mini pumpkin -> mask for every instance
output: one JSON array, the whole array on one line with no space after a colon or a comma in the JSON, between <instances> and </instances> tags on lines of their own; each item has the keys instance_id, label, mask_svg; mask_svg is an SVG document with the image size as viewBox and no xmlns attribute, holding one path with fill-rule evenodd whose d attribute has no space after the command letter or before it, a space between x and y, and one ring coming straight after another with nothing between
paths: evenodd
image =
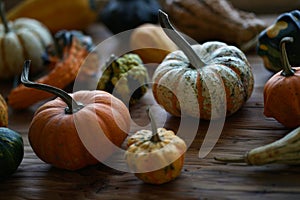
<instances>
[{"instance_id":1,"label":"mini pumpkin","mask_svg":"<svg viewBox=\"0 0 300 200\"><path fill-rule=\"evenodd\" d=\"M5 17L4 4L1 0L0 3L1 7L0 14L3 24L0 24L0 56L1 54L0 63L0 79L8 79L20 74L22 70L22 66L25 59L31 59L33 64L32 65L32 73L36 74L37 73L42 71L44 66L42 56L47 46L53 44L53 39L51 34L47 27L38 21L33 19L27 18L19 18L12 22L8 22Z\"/></svg>"},{"instance_id":2,"label":"mini pumpkin","mask_svg":"<svg viewBox=\"0 0 300 200\"><path fill-rule=\"evenodd\" d=\"M151 122L152 131L148 130L141 130L137 132L128 138L127 145L128 147L125 153L125 159L128 166L131 171L134 172L135 176L147 183L156 184L162 184L170 181L174 179L180 175L182 168L184 164L184 159L186 148L187 148L185 143L182 139L175 135L173 131L162 128L157 128L153 115L149 109L149 115Z\"/></svg>"},{"instance_id":3,"label":"mini pumpkin","mask_svg":"<svg viewBox=\"0 0 300 200\"><path fill-rule=\"evenodd\" d=\"M0 127L0 179L6 178L7 177L16 171L23 159L24 155L24 146L22 136L18 133L8 128L4 127Z\"/></svg>"},{"instance_id":4,"label":"mini pumpkin","mask_svg":"<svg viewBox=\"0 0 300 200\"><path fill-rule=\"evenodd\" d=\"M290 12L284 13L278 16L274 23L268 27L259 34L257 48L257 52L259 56L263 59L264 65L267 69L273 72L277 72L282 70L281 59L280 46L280 42L282 38L287 37L294 37L294 42L287 47L289 61L292 66L300 66L300 10L295 10Z\"/></svg>"},{"instance_id":5,"label":"mini pumpkin","mask_svg":"<svg viewBox=\"0 0 300 200\"><path fill-rule=\"evenodd\" d=\"M8 109L7 104L2 95L0 93L0 127L7 127L8 125Z\"/></svg>"},{"instance_id":6,"label":"mini pumpkin","mask_svg":"<svg viewBox=\"0 0 300 200\"><path fill-rule=\"evenodd\" d=\"M123 101L125 103L134 104L147 92L148 88L148 80L149 80L147 68L144 66L143 62L140 57L136 54L129 53L117 58L116 56L112 55L103 68L103 73L98 82L97 87L98 90L104 90L112 94Z\"/></svg>"},{"instance_id":7,"label":"mini pumpkin","mask_svg":"<svg viewBox=\"0 0 300 200\"><path fill-rule=\"evenodd\" d=\"M279 122L285 126L290 128L294 128L300 125L300 67L291 67L288 58L286 48L286 43L293 43L293 37L285 37L281 40L280 45L282 62L281 66L284 69L272 76L266 83L264 89L264 112L265 116L275 118Z\"/></svg>"},{"instance_id":8,"label":"mini pumpkin","mask_svg":"<svg viewBox=\"0 0 300 200\"><path fill-rule=\"evenodd\" d=\"M156 69L153 76L153 93L156 100L167 111L173 115L178 116L185 115L207 119L218 118L225 115L229 116L238 111L251 95L253 90L254 79L251 67L246 57L242 51L233 46L229 46L224 43L215 41L207 42L201 45L190 45L172 26L169 21L166 13L160 10L159 15L160 22L165 32L181 50L170 53ZM213 108L216 112L212 114Z\"/></svg>"},{"instance_id":9,"label":"mini pumpkin","mask_svg":"<svg viewBox=\"0 0 300 200\"><path fill-rule=\"evenodd\" d=\"M28 133L29 142L36 155L45 162L51 164L56 167L69 170L76 170L85 167L89 165L93 165L108 158L115 150L115 146L120 147L127 136L130 126L130 115L128 109L121 101L105 91L84 91L84 90L69 94L60 89L47 85L32 82L28 80L30 61L25 61L21 81L26 86L52 93L59 97L46 103L37 109L31 122Z\"/></svg>"}]
</instances>

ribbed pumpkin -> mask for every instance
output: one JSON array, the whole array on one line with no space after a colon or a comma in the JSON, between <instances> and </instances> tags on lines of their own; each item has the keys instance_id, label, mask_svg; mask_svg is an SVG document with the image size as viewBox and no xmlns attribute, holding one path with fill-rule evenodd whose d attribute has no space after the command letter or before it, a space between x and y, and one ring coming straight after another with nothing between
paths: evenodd
<instances>
[{"instance_id":1,"label":"ribbed pumpkin","mask_svg":"<svg viewBox=\"0 0 300 200\"><path fill-rule=\"evenodd\" d=\"M22 70L22 66L25 59L31 59L33 64L32 65L32 73L37 73L43 70L43 61L42 56L45 50L48 45L53 44L53 39L51 34L47 27L46 28L43 24L36 20L28 18L19 18L12 22L7 22L5 15L4 9L4 5L2 1L0 1L1 8L0 9L0 14L3 24L0 24L0 79L4 79L11 78L16 75L20 74Z\"/></svg>"},{"instance_id":2,"label":"ribbed pumpkin","mask_svg":"<svg viewBox=\"0 0 300 200\"><path fill-rule=\"evenodd\" d=\"M291 67L288 58L286 50L286 43L292 43L293 39L292 37L285 37L281 40L280 44L282 63L281 65L283 69L270 78L266 83L264 89L264 112L265 116L275 118L279 122L285 126L291 128L295 128L300 125L300 67Z\"/></svg>"},{"instance_id":3,"label":"ribbed pumpkin","mask_svg":"<svg viewBox=\"0 0 300 200\"><path fill-rule=\"evenodd\" d=\"M225 106L227 117L239 110L252 93L254 80L251 67L244 53L234 46L229 46L224 43L214 41L205 43L201 45L196 45L190 46L184 38L178 33L174 29L168 20L168 16L164 12L160 11L159 16L160 22L166 33L182 51L177 51L170 53L158 67L154 73L153 78L153 93L157 102L164 107L166 111L176 116L186 115L198 117L200 112L200 118L205 119L218 118L225 115L223 111ZM212 116L212 105L216 106L214 116Z\"/></svg>"},{"instance_id":4,"label":"ribbed pumpkin","mask_svg":"<svg viewBox=\"0 0 300 200\"><path fill-rule=\"evenodd\" d=\"M23 159L24 153L24 146L22 136L18 133L8 128L2 127L0 127L0 179L7 177L16 171L18 167Z\"/></svg>"},{"instance_id":5,"label":"ribbed pumpkin","mask_svg":"<svg viewBox=\"0 0 300 200\"><path fill-rule=\"evenodd\" d=\"M0 93L0 127L7 127L8 125L8 109L7 104L2 95Z\"/></svg>"},{"instance_id":6,"label":"ribbed pumpkin","mask_svg":"<svg viewBox=\"0 0 300 200\"><path fill-rule=\"evenodd\" d=\"M152 130L141 130L129 137L127 143L128 149L126 150L125 157L127 164L130 170L136 174L134 175L146 183L157 184L162 184L173 180L180 175L184 162L185 152L187 148L185 142L179 137L175 135L173 131L162 128L157 128L153 115L149 109L149 115L151 122L151 126Z\"/></svg>"},{"instance_id":7,"label":"ribbed pumpkin","mask_svg":"<svg viewBox=\"0 0 300 200\"><path fill-rule=\"evenodd\" d=\"M38 157L47 163L59 168L71 170L76 170L103 161L111 155L114 151L116 146L119 148L127 136L130 125L130 115L128 109L121 101L105 91L79 91L72 94L68 94L62 90L51 86L32 82L28 80L29 68L30 62L26 61L24 65L24 70L21 77L21 81L25 86L51 92L59 97L44 104L37 109L31 122L28 133L29 141L34 151Z\"/></svg>"}]
</instances>

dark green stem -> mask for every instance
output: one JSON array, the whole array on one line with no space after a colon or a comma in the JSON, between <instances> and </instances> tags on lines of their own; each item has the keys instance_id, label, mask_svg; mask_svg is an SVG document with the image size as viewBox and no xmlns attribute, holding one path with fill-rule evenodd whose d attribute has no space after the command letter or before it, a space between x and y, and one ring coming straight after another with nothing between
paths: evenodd
<instances>
[{"instance_id":1,"label":"dark green stem","mask_svg":"<svg viewBox=\"0 0 300 200\"><path fill-rule=\"evenodd\" d=\"M170 22L166 13L161 10L159 10L159 21L161 26L168 37L183 51L189 60L191 64L194 68L198 69L206 65L197 54L193 49L189 43L177 32Z\"/></svg>"},{"instance_id":2,"label":"dark green stem","mask_svg":"<svg viewBox=\"0 0 300 200\"><path fill-rule=\"evenodd\" d=\"M281 75L286 77L294 75L295 71L292 68L289 62L286 50L286 43L291 43L293 42L293 38L291 37L284 37L280 42L280 49L283 68Z\"/></svg>"},{"instance_id":3,"label":"dark green stem","mask_svg":"<svg viewBox=\"0 0 300 200\"><path fill-rule=\"evenodd\" d=\"M0 0L0 15L2 22L4 26L5 33L7 33L11 31L8 25L8 22L6 18L5 11L5 6L3 0Z\"/></svg>"},{"instance_id":4,"label":"dark green stem","mask_svg":"<svg viewBox=\"0 0 300 200\"><path fill-rule=\"evenodd\" d=\"M69 94L62 90L58 88L44 84L39 83L31 82L28 77L29 77L29 71L31 62L30 60L26 60L24 63L23 72L22 70L21 78L21 82L27 87L33 88L51 93L59 97L66 103L68 107L65 110L66 114L72 114L78 111L84 107L83 105L75 101Z\"/></svg>"},{"instance_id":5,"label":"dark green stem","mask_svg":"<svg viewBox=\"0 0 300 200\"><path fill-rule=\"evenodd\" d=\"M147 109L147 110L151 125L152 133L153 134L150 140L152 142L156 143L161 141L161 140L158 134L157 130L157 126L150 108Z\"/></svg>"}]
</instances>

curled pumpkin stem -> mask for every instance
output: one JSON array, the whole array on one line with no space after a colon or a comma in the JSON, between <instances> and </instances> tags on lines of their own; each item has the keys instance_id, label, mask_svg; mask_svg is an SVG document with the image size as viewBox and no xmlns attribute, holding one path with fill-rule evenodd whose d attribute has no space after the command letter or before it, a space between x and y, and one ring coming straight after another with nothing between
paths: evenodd
<instances>
[{"instance_id":1,"label":"curled pumpkin stem","mask_svg":"<svg viewBox=\"0 0 300 200\"><path fill-rule=\"evenodd\" d=\"M33 88L51 93L61 98L68 106L65 111L67 115L68 114L71 114L76 112L80 110L84 106L81 104L76 102L69 94L62 90L58 88L48 85L40 83L36 83L29 80L29 73L31 60L26 60L24 63L23 72L22 70L21 78L21 82L27 87Z\"/></svg>"},{"instance_id":2,"label":"curled pumpkin stem","mask_svg":"<svg viewBox=\"0 0 300 200\"><path fill-rule=\"evenodd\" d=\"M286 43L291 43L295 40L291 37L284 37L280 42L280 47L282 62L283 71L282 71L281 75L286 77L294 75L295 71L294 70L291 66L289 62L289 61L286 50Z\"/></svg>"}]
</instances>

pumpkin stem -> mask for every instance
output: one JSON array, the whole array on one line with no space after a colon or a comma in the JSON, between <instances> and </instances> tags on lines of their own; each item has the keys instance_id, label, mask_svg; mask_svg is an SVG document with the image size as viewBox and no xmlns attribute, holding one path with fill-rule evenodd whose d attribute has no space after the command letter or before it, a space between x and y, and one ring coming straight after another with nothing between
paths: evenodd
<instances>
[{"instance_id":1,"label":"pumpkin stem","mask_svg":"<svg viewBox=\"0 0 300 200\"><path fill-rule=\"evenodd\" d=\"M246 163L246 160L244 156L240 156L241 157L234 158L223 157L221 158L215 157L213 158L217 161L228 163Z\"/></svg>"},{"instance_id":2,"label":"pumpkin stem","mask_svg":"<svg viewBox=\"0 0 300 200\"><path fill-rule=\"evenodd\" d=\"M197 54L193 49L189 43L177 32L170 22L166 13L161 10L159 10L159 21L161 26L168 37L182 50L188 58L192 66L197 69L206 65Z\"/></svg>"},{"instance_id":3,"label":"pumpkin stem","mask_svg":"<svg viewBox=\"0 0 300 200\"><path fill-rule=\"evenodd\" d=\"M295 71L294 70L291 66L289 62L286 50L286 43L289 42L287 43L291 43L293 42L293 38L291 37L284 37L280 42L280 46L281 56L283 68L281 75L286 77L294 75Z\"/></svg>"},{"instance_id":4,"label":"pumpkin stem","mask_svg":"<svg viewBox=\"0 0 300 200\"><path fill-rule=\"evenodd\" d=\"M153 134L150 140L151 142L156 143L161 141L161 140L158 134L157 130L157 126L150 108L147 109L147 110L149 118L150 118L152 132Z\"/></svg>"},{"instance_id":5,"label":"pumpkin stem","mask_svg":"<svg viewBox=\"0 0 300 200\"><path fill-rule=\"evenodd\" d=\"M29 77L29 70L31 62L30 60L26 60L24 63L24 65L21 76L21 82L27 87L33 88L48 92L53 94L59 97L66 103L68 107L65 110L66 114L72 114L80 110L80 109L84 107L82 104L76 102L69 94L62 90L49 85L33 82L30 81L28 77Z\"/></svg>"},{"instance_id":6,"label":"pumpkin stem","mask_svg":"<svg viewBox=\"0 0 300 200\"><path fill-rule=\"evenodd\" d=\"M2 22L4 26L5 33L7 33L11 31L11 29L9 28L5 13L5 6L3 0L0 0L0 15Z\"/></svg>"}]
</instances>

